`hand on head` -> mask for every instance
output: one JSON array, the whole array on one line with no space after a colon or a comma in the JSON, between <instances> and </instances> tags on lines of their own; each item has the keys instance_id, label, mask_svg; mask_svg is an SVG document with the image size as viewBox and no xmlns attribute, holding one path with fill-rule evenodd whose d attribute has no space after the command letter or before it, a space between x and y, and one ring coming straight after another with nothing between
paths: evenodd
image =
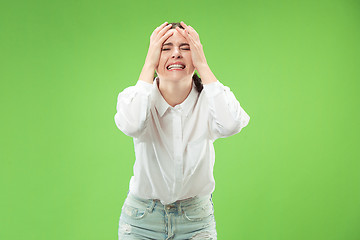
<instances>
[{"instance_id":1,"label":"hand on head","mask_svg":"<svg viewBox=\"0 0 360 240\"><path fill-rule=\"evenodd\" d=\"M172 35L173 35L173 32L168 31L171 27L172 25L165 22L154 30L150 37L150 44L145 62L147 64L151 67L155 69L157 67L159 60L161 52L161 48L164 42L168 38Z\"/></svg>"},{"instance_id":2,"label":"hand on head","mask_svg":"<svg viewBox=\"0 0 360 240\"><path fill-rule=\"evenodd\" d=\"M166 21L154 30L150 37L150 44L144 66L138 79L149 83L153 83L154 71L155 69L159 77L161 73L164 78L175 79L182 79L188 75L192 76L196 69L201 76L203 83L208 82L208 83L216 81L216 78L211 71L208 65L204 54L203 47L200 41L199 35L193 27L187 25L183 22L180 23L182 29L176 23L177 27L173 26ZM175 58L181 59L180 62L186 68L168 70L168 64L174 63L173 59L177 59ZM167 41L171 37L170 43L172 51L163 52L167 50L171 48L163 49L163 46ZM180 36L185 39L189 46L186 48L180 46L184 45L179 40ZM176 46L171 43L173 41L177 44Z\"/></svg>"},{"instance_id":3,"label":"hand on head","mask_svg":"<svg viewBox=\"0 0 360 240\"><path fill-rule=\"evenodd\" d=\"M158 65L160 57L162 45L168 38L172 36L174 32L169 30L171 29L172 25L165 22L158 27L154 30L150 37L150 44L147 56L145 61L147 64L155 69ZM199 35L191 25L187 25L181 20L181 25L184 29L177 27L176 26L176 30L187 40L190 45L191 54L193 63L195 68L197 69L203 65L207 64L202 45L200 41Z\"/></svg>"},{"instance_id":4,"label":"hand on head","mask_svg":"<svg viewBox=\"0 0 360 240\"><path fill-rule=\"evenodd\" d=\"M199 67L206 66L207 62L203 51L203 47L200 41L199 34L190 25L186 25L182 20L181 22L181 26L185 29L182 29L176 26L176 30L187 40L190 45L192 59L195 69L199 70Z\"/></svg>"}]
</instances>

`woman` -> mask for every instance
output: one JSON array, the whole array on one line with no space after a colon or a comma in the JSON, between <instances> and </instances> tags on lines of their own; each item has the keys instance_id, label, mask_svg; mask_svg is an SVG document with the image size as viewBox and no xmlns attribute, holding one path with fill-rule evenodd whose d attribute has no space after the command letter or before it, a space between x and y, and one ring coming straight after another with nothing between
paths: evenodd
<instances>
[{"instance_id":1,"label":"woman","mask_svg":"<svg viewBox=\"0 0 360 240\"><path fill-rule=\"evenodd\" d=\"M119 239L217 239L212 196L215 186L213 171L215 156L213 142L218 138L230 136L237 133L248 124L250 117L241 107L232 92L218 81L208 66L198 34L194 29L183 22L170 24L166 22L154 30L150 38L150 44L144 65L136 85L127 88L118 95L117 110L115 121L118 128L127 135L133 137L136 157L134 168L134 174L131 179L128 195L122 208L119 224ZM154 80L154 70L158 74ZM196 73L196 69L201 78Z\"/></svg>"}]
</instances>

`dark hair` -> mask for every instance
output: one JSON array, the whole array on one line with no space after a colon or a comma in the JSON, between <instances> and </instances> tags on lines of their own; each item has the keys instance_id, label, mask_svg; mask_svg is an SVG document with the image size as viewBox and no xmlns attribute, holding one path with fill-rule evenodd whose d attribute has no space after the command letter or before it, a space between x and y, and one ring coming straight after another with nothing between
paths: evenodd
<instances>
[{"instance_id":1,"label":"dark hair","mask_svg":"<svg viewBox=\"0 0 360 240\"><path fill-rule=\"evenodd\" d=\"M203 85L201 79L195 71L194 74L192 78L193 78L193 82L195 85L196 90L200 93L202 91L203 87ZM172 26L171 29L176 29L174 28L178 27L182 29L184 29L179 22L175 22L173 23L168 23L173 25ZM154 78L158 76L157 75L155 71Z\"/></svg>"}]
</instances>

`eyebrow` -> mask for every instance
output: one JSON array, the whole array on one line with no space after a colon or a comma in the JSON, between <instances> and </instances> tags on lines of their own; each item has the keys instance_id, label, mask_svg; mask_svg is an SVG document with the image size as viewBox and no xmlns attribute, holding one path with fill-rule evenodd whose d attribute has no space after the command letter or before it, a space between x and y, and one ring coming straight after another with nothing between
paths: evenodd
<instances>
[{"instance_id":1,"label":"eyebrow","mask_svg":"<svg viewBox=\"0 0 360 240\"><path fill-rule=\"evenodd\" d=\"M189 46L189 44L187 43L182 43L181 42L180 47L183 46ZM164 46L168 45L173 46L173 43L169 42L171 43L166 43L162 45Z\"/></svg>"}]
</instances>

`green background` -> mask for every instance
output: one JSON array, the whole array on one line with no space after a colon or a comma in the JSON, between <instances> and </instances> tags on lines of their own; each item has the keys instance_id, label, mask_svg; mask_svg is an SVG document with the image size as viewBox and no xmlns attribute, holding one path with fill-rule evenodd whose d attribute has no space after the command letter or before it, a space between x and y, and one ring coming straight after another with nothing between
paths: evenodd
<instances>
[{"instance_id":1,"label":"green background","mask_svg":"<svg viewBox=\"0 0 360 240\"><path fill-rule=\"evenodd\" d=\"M335 1L264 1L103 1L0 1L1 152L0 179L0 240L37 239L82 240L117 239L118 220L126 195L134 161L133 141L116 128L114 120L117 94L125 88L136 83L146 56L151 32L165 21L183 21L196 29L200 36L208 63L217 78L234 92L243 108L250 116L250 123L238 135L215 141L216 161L214 172L216 187L213 197L219 240L360 240L360 234L359 92L360 20L360 1L343 0Z\"/></svg>"}]
</instances>

